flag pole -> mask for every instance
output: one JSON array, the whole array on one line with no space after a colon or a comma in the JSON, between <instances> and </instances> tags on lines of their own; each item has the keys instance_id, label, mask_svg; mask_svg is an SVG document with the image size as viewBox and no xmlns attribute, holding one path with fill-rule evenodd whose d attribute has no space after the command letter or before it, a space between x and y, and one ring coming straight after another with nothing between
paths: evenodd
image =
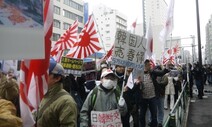
<instances>
[{"instance_id":1,"label":"flag pole","mask_svg":"<svg viewBox=\"0 0 212 127\"><path fill-rule=\"evenodd\" d=\"M100 34L100 32L98 26L96 25L97 30L98 30L99 35L103 48L104 52L107 53L107 52L103 43L103 40ZM93 18L95 23L96 24L97 24L96 21L94 14L92 12L92 16L95 18Z\"/></svg>"},{"instance_id":2,"label":"flag pole","mask_svg":"<svg viewBox=\"0 0 212 127\"><path fill-rule=\"evenodd\" d=\"M123 97L124 90L125 84L126 75L127 71L127 67L125 67L124 79L123 80L121 92L120 98Z\"/></svg>"},{"instance_id":3,"label":"flag pole","mask_svg":"<svg viewBox=\"0 0 212 127\"><path fill-rule=\"evenodd\" d=\"M172 50L172 31L170 34L170 44L169 49L170 47L171 53L169 55L169 60L171 63L171 59L170 59L173 51Z\"/></svg>"},{"instance_id":4,"label":"flag pole","mask_svg":"<svg viewBox=\"0 0 212 127\"><path fill-rule=\"evenodd\" d=\"M144 3L145 5L145 0L142 0L143 12L143 33L145 37L146 31L146 25L145 18L146 16L145 11L145 7Z\"/></svg>"},{"instance_id":5,"label":"flag pole","mask_svg":"<svg viewBox=\"0 0 212 127\"><path fill-rule=\"evenodd\" d=\"M96 25L97 30L99 34L99 37L101 41L102 47L103 45L103 49L105 53L106 55L107 53L107 52L104 45L103 40L100 33L98 26L99 25ZM97 24L96 20L94 14L92 13L95 24ZM107 62L108 64L108 60L106 60Z\"/></svg>"}]
</instances>

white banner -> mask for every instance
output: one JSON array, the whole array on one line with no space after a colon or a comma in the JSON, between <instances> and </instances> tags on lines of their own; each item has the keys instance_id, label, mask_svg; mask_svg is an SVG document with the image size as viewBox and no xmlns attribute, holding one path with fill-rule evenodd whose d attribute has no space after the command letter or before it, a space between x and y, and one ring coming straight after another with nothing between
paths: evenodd
<instances>
[{"instance_id":1,"label":"white banner","mask_svg":"<svg viewBox=\"0 0 212 127\"><path fill-rule=\"evenodd\" d=\"M102 112L98 111L91 111L91 127L122 127L121 116L118 109L114 110Z\"/></svg>"},{"instance_id":2,"label":"white banner","mask_svg":"<svg viewBox=\"0 0 212 127\"><path fill-rule=\"evenodd\" d=\"M5 0L1 2L0 3L0 36L1 40L0 41L1 44L0 49L0 59L8 60L15 59L40 59L44 58L45 53L44 50L44 37L43 16L43 1L39 0L33 1L19 1Z\"/></svg>"},{"instance_id":3,"label":"white banner","mask_svg":"<svg viewBox=\"0 0 212 127\"><path fill-rule=\"evenodd\" d=\"M127 67L131 67L136 69L140 69L140 71L143 67L144 56L146 44L146 39L143 37L138 36L134 34L132 34L126 31L119 29L117 29L115 41L115 44L112 56L112 63L115 64L122 65Z\"/></svg>"}]
</instances>

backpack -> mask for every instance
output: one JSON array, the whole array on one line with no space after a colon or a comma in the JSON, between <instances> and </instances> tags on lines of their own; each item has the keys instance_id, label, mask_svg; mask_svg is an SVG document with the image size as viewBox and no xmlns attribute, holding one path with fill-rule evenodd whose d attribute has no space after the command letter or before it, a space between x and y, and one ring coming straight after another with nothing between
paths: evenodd
<instances>
[{"instance_id":1,"label":"backpack","mask_svg":"<svg viewBox=\"0 0 212 127\"><path fill-rule=\"evenodd\" d=\"M98 87L95 87L93 90L92 94L91 95L91 102L92 110L94 106L96 101L98 91ZM120 91L117 87L115 90L116 101L118 102L118 101L120 97Z\"/></svg>"},{"instance_id":2,"label":"backpack","mask_svg":"<svg viewBox=\"0 0 212 127\"><path fill-rule=\"evenodd\" d=\"M72 90L71 89L70 94L73 98L75 101L77 105L78 113L79 111L77 118L77 127L81 126L80 125L80 114L79 114L83 105L83 100L82 100L80 95L79 95L77 91Z\"/></svg>"}]
</instances>

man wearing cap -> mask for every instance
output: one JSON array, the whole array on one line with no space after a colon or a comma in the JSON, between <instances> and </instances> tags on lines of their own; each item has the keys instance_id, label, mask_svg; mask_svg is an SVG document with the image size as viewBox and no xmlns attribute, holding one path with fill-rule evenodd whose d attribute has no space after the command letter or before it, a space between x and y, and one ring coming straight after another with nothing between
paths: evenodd
<instances>
[{"instance_id":1,"label":"man wearing cap","mask_svg":"<svg viewBox=\"0 0 212 127\"><path fill-rule=\"evenodd\" d=\"M108 69L108 65L106 61L104 61L106 60L102 61L100 65L100 69L97 73L97 80L100 80L101 79L101 75L104 70Z\"/></svg>"},{"instance_id":2,"label":"man wearing cap","mask_svg":"<svg viewBox=\"0 0 212 127\"><path fill-rule=\"evenodd\" d=\"M151 120L150 127L158 127L157 116L157 107L158 97L160 96L161 88L160 84L157 82L157 78L158 76L162 76L169 72L170 71L167 63L165 70L153 70L151 66L150 60L148 59L147 58L144 62L144 73L141 85L140 86L141 91L140 108L140 119L141 127L145 127L146 125L146 116L147 108L149 108L151 115Z\"/></svg>"},{"instance_id":3,"label":"man wearing cap","mask_svg":"<svg viewBox=\"0 0 212 127\"><path fill-rule=\"evenodd\" d=\"M118 77L114 74L112 70L108 69L101 74L101 84L97 86L90 92L85 101L82 107L80 114L80 127L86 127L91 126L91 115L90 117L91 111L97 111L102 112L109 111L113 110L118 109L120 114L123 115L127 112L127 107L123 97L119 97L119 99L117 102L117 98L116 89ZM95 90L97 90L96 94L95 103L94 100L93 95ZM119 90L119 94L120 96L120 92Z\"/></svg>"},{"instance_id":4,"label":"man wearing cap","mask_svg":"<svg viewBox=\"0 0 212 127\"><path fill-rule=\"evenodd\" d=\"M77 127L77 106L74 100L70 95L70 94L65 91L62 87L62 83L64 71L64 68L58 63L52 59L50 61L49 71L49 75L47 83L48 83L48 90L41 102L39 106L39 109L37 113L37 119L36 117L37 125L39 127L63 127L61 126L70 127Z\"/></svg>"}]
</instances>

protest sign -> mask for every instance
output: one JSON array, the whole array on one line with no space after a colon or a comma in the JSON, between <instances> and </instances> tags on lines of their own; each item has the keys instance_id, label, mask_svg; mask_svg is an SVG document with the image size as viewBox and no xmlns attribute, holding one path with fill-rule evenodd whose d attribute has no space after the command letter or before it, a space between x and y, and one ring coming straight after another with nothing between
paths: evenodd
<instances>
[{"instance_id":1,"label":"protest sign","mask_svg":"<svg viewBox=\"0 0 212 127\"><path fill-rule=\"evenodd\" d=\"M79 59L70 58L64 57L62 57L61 61L61 65L64 67L65 71L65 73L69 74L70 73L77 76L81 76L82 72L83 64L83 60Z\"/></svg>"},{"instance_id":2,"label":"protest sign","mask_svg":"<svg viewBox=\"0 0 212 127\"><path fill-rule=\"evenodd\" d=\"M114 110L102 112L98 111L91 111L91 127L122 127L121 116L118 109Z\"/></svg>"},{"instance_id":3,"label":"protest sign","mask_svg":"<svg viewBox=\"0 0 212 127\"><path fill-rule=\"evenodd\" d=\"M143 37L138 36L134 34L132 34L124 30L118 29L117 30L115 40L115 44L114 49L112 55L112 63L115 64L124 66L129 67L133 67L131 68L142 70L143 66L144 56L146 44L146 39Z\"/></svg>"},{"instance_id":4,"label":"protest sign","mask_svg":"<svg viewBox=\"0 0 212 127\"><path fill-rule=\"evenodd\" d=\"M0 36L1 40L0 53L0 58L5 60L16 59L43 59L45 56L44 38L45 32L44 34L43 12L43 1L39 0L34 1L6 0L1 0L0 5Z\"/></svg>"}]
</instances>

